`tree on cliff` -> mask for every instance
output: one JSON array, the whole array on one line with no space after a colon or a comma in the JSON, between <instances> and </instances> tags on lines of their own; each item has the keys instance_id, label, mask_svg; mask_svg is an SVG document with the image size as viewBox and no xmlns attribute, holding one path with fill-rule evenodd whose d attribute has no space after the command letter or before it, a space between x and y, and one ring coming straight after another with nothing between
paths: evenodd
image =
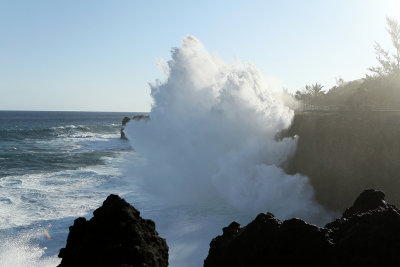
<instances>
[{"instance_id":1,"label":"tree on cliff","mask_svg":"<svg viewBox=\"0 0 400 267\"><path fill-rule=\"evenodd\" d=\"M325 93L322 89L324 86L316 82L315 84L305 86L304 89L296 91L295 98L298 100L302 101L304 105L304 109L312 109L319 104L320 97L324 95Z\"/></svg>"},{"instance_id":2,"label":"tree on cliff","mask_svg":"<svg viewBox=\"0 0 400 267\"><path fill-rule=\"evenodd\" d=\"M386 17L387 25L388 26L387 30L391 38L392 44L394 48L394 52L390 52L389 50L385 50L379 43L375 43L375 48L376 58L379 64L378 66L367 69L372 72L377 76L386 76L397 73L400 73L400 24L394 19Z\"/></svg>"},{"instance_id":3,"label":"tree on cliff","mask_svg":"<svg viewBox=\"0 0 400 267\"><path fill-rule=\"evenodd\" d=\"M314 98L322 95L325 93L321 90L324 86L320 85L322 84L317 83L310 85L306 85L303 90L299 91L296 91L296 96L295 94L296 99L300 100L304 100L310 98Z\"/></svg>"}]
</instances>

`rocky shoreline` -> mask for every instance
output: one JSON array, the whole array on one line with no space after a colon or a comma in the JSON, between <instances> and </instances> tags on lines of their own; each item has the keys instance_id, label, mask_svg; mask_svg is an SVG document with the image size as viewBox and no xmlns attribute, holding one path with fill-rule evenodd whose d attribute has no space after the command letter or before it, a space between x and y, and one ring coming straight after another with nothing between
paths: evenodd
<instances>
[{"instance_id":1,"label":"rocky shoreline","mask_svg":"<svg viewBox=\"0 0 400 267\"><path fill-rule=\"evenodd\" d=\"M159 237L155 227L155 223L151 220L142 219L139 211L123 199L116 195L111 195L104 201L102 206L93 212L93 217L88 221L82 217L78 218L74 221L74 225L69 228L69 234L67 240L66 247L60 250L59 256L62 260L58 267L95 266L118 266L122 267L135 266L168 266L168 247L164 238Z\"/></svg>"},{"instance_id":2,"label":"rocky shoreline","mask_svg":"<svg viewBox=\"0 0 400 267\"><path fill-rule=\"evenodd\" d=\"M203 266L263 266L267 264L282 264L286 266L302 265L307 266L386 266L400 263L400 210L385 202L383 192L370 189L361 193L352 206L343 213L342 217L333 221L322 228L307 223L295 218L281 222L270 213L260 214L251 223L244 227L234 222L222 230L224 235L214 238L210 244L210 250Z\"/></svg>"},{"instance_id":3,"label":"rocky shoreline","mask_svg":"<svg viewBox=\"0 0 400 267\"><path fill-rule=\"evenodd\" d=\"M286 266L298 265L313 266L372 266L400 265L400 211L396 206L385 203L385 194L380 191L369 189L361 193L350 208L346 209L341 217L323 227L318 227L295 218L281 222L271 213L262 213L246 226L242 227L237 223L233 222L223 229L223 234L213 239L210 244L209 254L204 262L204 266L263 266L273 264L278 264ZM168 247L165 239L159 237L153 221L140 218L139 211L118 196L112 194L104 201L103 206L94 211L94 217L88 221L83 218L78 218L70 228L70 232L68 237L66 247L60 250L59 257L63 259L58 267L77 266L168 266Z\"/></svg>"}]
</instances>

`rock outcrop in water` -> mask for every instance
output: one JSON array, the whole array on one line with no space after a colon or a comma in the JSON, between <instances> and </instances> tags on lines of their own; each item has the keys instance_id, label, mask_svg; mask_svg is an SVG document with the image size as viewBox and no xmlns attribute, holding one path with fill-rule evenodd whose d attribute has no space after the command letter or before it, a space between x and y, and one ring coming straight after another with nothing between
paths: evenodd
<instances>
[{"instance_id":1,"label":"rock outcrop in water","mask_svg":"<svg viewBox=\"0 0 400 267\"><path fill-rule=\"evenodd\" d=\"M128 140L125 134L124 130L127 123L131 121L131 119L128 117L124 117L122 121L122 126L120 131L121 135L121 137L120 138L124 140ZM132 120L136 120L136 121L141 120L149 120L151 116L142 114L143 115L137 115L133 116Z\"/></svg>"},{"instance_id":2,"label":"rock outcrop in water","mask_svg":"<svg viewBox=\"0 0 400 267\"><path fill-rule=\"evenodd\" d=\"M117 195L109 195L102 206L93 212L94 216L88 221L84 218L79 218L74 221L74 225L70 227L70 232L68 236L66 247L61 249L59 255L62 260L59 267L80 266L118 266L122 267L137 266L168 266L168 248L165 239L159 237L153 221L140 218L140 212Z\"/></svg>"},{"instance_id":3,"label":"rock outcrop in water","mask_svg":"<svg viewBox=\"0 0 400 267\"><path fill-rule=\"evenodd\" d=\"M352 206L344 212L342 217L328 224L323 228L308 224L299 219L292 219L282 222L276 219L272 213L259 214L256 219L243 228L235 221L223 230L223 235L214 238L210 244L209 254L204 263L204 267L217 266L265 266L269 265L294 266L398 266L400 262L400 210L384 201L385 196L383 192L370 189L361 193Z\"/></svg>"}]
</instances>

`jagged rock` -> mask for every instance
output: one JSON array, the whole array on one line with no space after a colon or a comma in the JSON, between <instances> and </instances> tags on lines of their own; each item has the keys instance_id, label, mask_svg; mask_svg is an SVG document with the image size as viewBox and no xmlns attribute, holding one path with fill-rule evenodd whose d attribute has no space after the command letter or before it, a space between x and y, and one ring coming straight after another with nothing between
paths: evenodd
<instances>
[{"instance_id":1,"label":"jagged rock","mask_svg":"<svg viewBox=\"0 0 400 267\"><path fill-rule=\"evenodd\" d=\"M342 217L326 225L326 228L330 230L330 235L338 250L339 254L337 258L338 267L344 264L350 264L360 266L379 266L400 265L400 211L393 205L387 204L384 199L385 195L383 192L370 189L362 192L351 207L344 212Z\"/></svg>"},{"instance_id":2,"label":"jagged rock","mask_svg":"<svg viewBox=\"0 0 400 267\"><path fill-rule=\"evenodd\" d=\"M128 123L131 119L128 117L124 117L122 121L122 126L125 126L127 122Z\"/></svg>"},{"instance_id":3,"label":"jagged rock","mask_svg":"<svg viewBox=\"0 0 400 267\"><path fill-rule=\"evenodd\" d=\"M128 140L125 134L124 130L126 123L128 123L131 119L128 117L124 117L122 121L122 126L120 132L120 138L124 140Z\"/></svg>"},{"instance_id":4,"label":"jagged rock","mask_svg":"<svg viewBox=\"0 0 400 267\"><path fill-rule=\"evenodd\" d=\"M136 120L144 120L142 119L146 120L149 120L150 118L150 116L148 115L140 114L142 115L137 115L133 116L133 118L131 119Z\"/></svg>"},{"instance_id":5,"label":"jagged rock","mask_svg":"<svg viewBox=\"0 0 400 267\"><path fill-rule=\"evenodd\" d=\"M84 218L79 218L74 221L74 225L69 228L70 232L68 236L66 247L61 249L59 255L62 260L59 267L100 266L108 267L117 266L121 267L138 266L168 266L168 248L165 239L159 237L153 221L140 218L140 212L117 195L111 195L104 201L102 206L93 212L94 217L88 221Z\"/></svg>"},{"instance_id":6,"label":"jagged rock","mask_svg":"<svg viewBox=\"0 0 400 267\"><path fill-rule=\"evenodd\" d=\"M369 189L364 191L363 191L353 204L353 206L345 210L344 214L343 212L343 217L346 218L356 214L362 213L379 208L383 208L384 209L388 207L388 205L385 201L385 195L382 191L378 191L373 189Z\"/></svg>"},{"instance_id":7,"label":"jagged rock","mask_svg":"<svg viewBox=\"0 0 400 267\"><path fill-rule=\"evenodd\" d=\"M262 266L273 265L294 266L302 262L315 262L307 266L323 266L322 264L325 260L327 248L333 246L326 237L326 231L313 225L308 224L299 219L293 219L283 222L276 219L272 213L261 213L249 224L241 229L239 224L234 222L229 226L223 229L223 235L215 238L210 244L210 249L209 254L204 263L204 266Z\"/></svg>"},{"instance_id":8,"label":"jagged rock","mask_svg":"<svg viewBox=\"0 0 400 267\"><path fill-rule=\"evenodd\" d=\"M124 117L122 121L122 126L120 132L121 136L119 137L124 140L128 140L125 134L124 130L127 123L130 122L131 119L128 117ZM138 121L139 120L149 120L151 116L142 114L141 115L137 115L133 116L132 120Z\"/></svg>"},{"instance_id":9,"label":"jagged rock","mask_svg":"<svg viewBox=\"0 0 400 267\"><path fill-rule=\"evenodd\" d=\"M120 133L120 138L124 140L128 140L125 134L124 129L125 128L121 128Z\"/></svg>"},{"instance_id":10,"label":"jagged rock","mask_svg":"<svg viewBox=\"0 0 400 267\"><path fill-rule=\"evenodd\" d=\"M395 206L388 204L383 200L385 196L383 192L370 189L361 193L352 206L344 212L342 217L328 224L323 228L308 224L299 219L292 219L282 222L276 219L271 213L259 214L254 221L244 227L235 222L223 229L223 235L213 239L210 244L209 254L204 263L204 267L217 266L265 266L275 264L286 266L379 266L400 265L400 212Z\"/></svg>"}]
</instances>

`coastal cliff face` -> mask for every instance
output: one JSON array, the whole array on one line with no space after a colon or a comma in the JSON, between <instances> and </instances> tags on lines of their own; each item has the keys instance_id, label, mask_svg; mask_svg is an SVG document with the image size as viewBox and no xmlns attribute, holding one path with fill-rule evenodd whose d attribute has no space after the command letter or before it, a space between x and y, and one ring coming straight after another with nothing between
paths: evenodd
<instances>
[{"instance_id":1,"label":"coastal cliff face","mask_svg":"<svg viewBox=\"0 0 400 267\"><path fill-rule=\"evenodd\" d=\"M276 264L283 266L394 266L400 265L400 210L385 202L383 192L370 189L365 191L357 198L352 207L346 210L342 217L328 224L323 228L308 224L300 219L292 219L282 222L276 219L272 213L259 214L256 219L243 228L235 221L223 230L223 234L211 240L209 254L204 263L204 267L221 266L263 266Z\"/></svg>"},{"instance_id":2,"label":"coastal cliff face","mask_svg":"<svg viewBox=\"0 0 400 267\"><path fill-rule=\"evenodd\" d=\"M94 217L88 221L84 218L79 218L74 221L74 225L70 227L66 247L61 249L59 255L62 260L59 267L96 266L110 267L115 266L127 267L132 266L155 266L159 267L168 266L168 248L165 239L159 237L153 221L140 218L140 212L117 195L110 195L104 202L102 206L93 212Z\"/></svg>"},{"instance_id":3,"label":"coastal cliff face","mask_svg":"<svg viewBox=\"0 0 400 267\"><path fill-rule=\"evenodd\" d=\"M374 188L385 192L388 200L396 205L400 205L400 196L398 192L400 185L399 165L400 159L400 111L354 111L330 112L316 111L296 114L292 124L289 129L281 133L281 137L299 135L296 152L286 164L286 171L290 174L300 173L308 177L315 190L316 199L327 208L333 210L342 210L351 205L354 196L366 188Z\"/></svg>"}]
</instances>

